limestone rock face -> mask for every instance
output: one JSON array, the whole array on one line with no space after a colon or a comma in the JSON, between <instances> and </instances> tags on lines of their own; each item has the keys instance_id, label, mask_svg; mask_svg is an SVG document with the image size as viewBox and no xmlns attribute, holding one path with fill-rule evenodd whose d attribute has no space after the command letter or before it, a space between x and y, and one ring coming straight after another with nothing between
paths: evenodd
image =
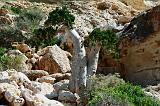
<instances>
[{"instance_id":1,"label":"limestone rock face","mask_svg":"<svg viewBox=\"0 0 160 106\"><path fill-rule=\"evenodd\" d=\"M38 65L38 69L46 70L50 73L49 74L60 72L65 73L70 71L71 70L70 63L70 62L67 56L66 52L61 49L56 45L52 46L49 46L43 49L42 51L45 51L41 53L38 53L43 55L39 60Z\"/></svg>"},{"instance_id":2,"label":"limestone rock face","mask_svg":"<svg viewBox=\"0 0 160 106\"><path fill-rule=\"evenodd\" d=\"M136 83L144 85L153 84L159 83L160 77L160 58L159 60L160 54L159 55L160 49L160 6L157 6L145 12L144 12L132 20L130 24L123 32L123 37L120 43L119 48L121 51L121 63L122 71L121 73L128 79Z\"/></svg>"}]
</instances>

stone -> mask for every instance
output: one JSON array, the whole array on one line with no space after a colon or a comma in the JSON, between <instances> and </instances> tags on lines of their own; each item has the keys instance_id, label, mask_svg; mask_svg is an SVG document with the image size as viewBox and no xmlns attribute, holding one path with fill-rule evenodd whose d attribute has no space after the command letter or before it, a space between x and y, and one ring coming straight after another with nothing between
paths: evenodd
<instances>
[{"instance_id":1,"label":"stone","mask_svg":"<svg viewBox=\"0 0 160 106\"><path fill-rule=\"evenodd\" d=\"M11 104L13 106L23 106L25 102L26 101L22 98L15 98Z\"/></svg>"},{"instance_id":2,"label":"stone","mask_svg":"<svg viewBox=\"0 0 160 106\"><path fill-rule=\"evenodd\" d=\"M9 76L7 71L2 71L4 72L0 72L0 82L3 83L9 79Z\"/></svg>"},{"instance_id":3,"label":"stone","mask_svg":"<svg viewBox=\"0 0 160 106\"><path fill-rule=\"evenodd\" d=\"M128 5L130 5L134 8L138 10L144 10L146 7L144 1L145 0L121 0L122 2Z\"/></svg>"},{"instance_id":4,"label":"stone","mask_svg":"<svg viewBox=\"0 0 160 106\"><path fill-rule=\"evenodd\" d=\"M45 70L46 70L50 73L48 74L51 74L59 72L65 73L70 71L71 70L70 63L70 62L66 54L66 52L65 52L60 48L56 45L52 46L49 46L45 48L44 47L44 51L46 51L45 55L44 55L39 59L38 64L38 69Z\"/></svg>"},{"instance_id":5,"label":"stone","mask_svg":"<svg viewBox=\"0 0 160 106\"><path fill-rule=\"evenodd\" d=\"M46 83L45 82L41 83L34 81L32 81L32 83L30 85L26 86L26 88L31 90L31 92L32 90L35 95L36 93L41 94L47 96L45 97L49 96L51 99L51 95L53 94L50 94L56 90L54 89L52 84Z\"/></svg>"},{"instance_id":6,"label":"stone","mask_svg":"<svg viewBox=\"0 0 160 106\"><path fill-rule=\"evenodd\" d=\"M118 22L123 24L128 23L131 21L131 17L123 16L119 16L118 18Z\"/></svg>"},{"instance_id":7,"label":"stone","mask_svg":"<svg viewBox=\"0 0 160 106\"><path fill-rule=\"evenodd\" d=\"M23 53L26 53L32 51L32 49L26 44L22 42L22 43L15 42L15 43L11 45L16 48L18 50Z\"/></svg>"},{"instance_id":8,"label":"stone","mask_svg":"<svg viewBox=\"0 0 160 106\"><path fill-rule=\"evenodd\" d=\"M59 92L58 100L61 101L69 102L72 103L76 102L79 97L75 94L73 94L73 93L69 91L65 91L63 90Z\"/></svg>"},{"instance_id":9,"label":"stone","mask_svg":"<svg viewBox=\"0 0 160 106\"><path fill-rule=\"evenodd\" d=\"M12 24L12 20L4 16L0 16L0 25L11 25Z\"/></svg>"},{"instance_id":10,"label":"stone","mask_svg":"<svg viewBox=\"0 0 160 106\"><path fill-rule=\"evenodd\" d=\"M10 80L14 81L19 85L28 84L32 83L31 82L27 76L23 73L22 72L19 72L12 74L10 78Z\"/></svg>"},{"instance_id":11,"label":"stone","mask_svg":"<svg viewBox=\"0 0 160 106\"><path fill-rule=\"evenodd\" d=\"M23 98L22 99L21 91L19 89L15 89L14 87L12 88L7 88L4 94L5 98L8 102L11 102L9 103L13 106L23 106L25 102Z\"/></svg>"},{"instance_id":12,"label":"stone","mask_svg":"<svg viewBox=\"0 0 160 106\"><path fill-rule=\"evenodd\" d=\"M153 8L142 13L138 16L133 19L127 27L123 30L122 34L123 40L122 38L119 44L120 56L121 57L120 62L121 72L120 70L121 75L131 82L145 86L147 85L160 83L159 82L160 76L160 68L159 64L160 60L159 61L160 39L159 35L160 33L160 6L157 6Z\"/></svg>"},{"instance_id":13,"label":"stone","mask_svg":"<svg viewBox=\"0 0 160 106\"><path fill-rule=\"evenodd\" d=\"M1 8L0 9L0 16L5 16L9 11L7 9Z\"/></svg>"},{"instance_id":14,"label":"stone","mask_svg":"<svg viewBox=\"0 0 160 106\"><path fill-rule=\"evenodd\" d=\"M101 2L97 4L97 9L103 10L108 9L112 6L111 5L106 3L107 2Z\"/></svg>"},{"instance_id":15,"label":"stone","mask_svg":"<svg viewBox=\"0 0 160 106\"><path fill-rule=\"evenodd\" d=\"M23 96L24 97L26 101L26 105L29 106L65 106L63 104L55 100L50 100L43 95L41 94L37 94L33 95L32 91L25 89L27 90L25 90L22 92Z\"/></svg>"},{"instance_id":16,"label":"stone","mask_svg":"<svg viewBox=\"0 0 160 106\"><path fill-rule=\"evenodd\" d=\"M41 77L49 75L48 72L47 72L43 70L30 70L26 71L23 71L24 74L31 80L36 80L37 78L41 78Z\"/></svg>"},{"instance_id":17,"label":"stone","mask_svg":"<svg viewBox=\"0 0 160 106\"><path fill-rule=\"evenodd\" d=\"M63 80L54 84L53 85L53 86L55 90L55 91L59 92L61 90L69 90L68 85L69 87L69 80Z\"/></svg>"},{"instance_id":18,"label":"stone","mask_svg":"<svg viewBox=\"0 0 160 106\"><path fill-rule=\"evenodd\" d=\"M71 75L70 73L66 73L64 74L60 73L57 73L49 75L51 77L56 79L56 82L58 82L65 79L70 79Z\"/></svg>"},{"instance_id":19,"label":"stone","mask_svg":"<svg viewBox=\"0 0 160 106\"><path fill-rule=\"evenodd\" d=\"M39 78L35 81L41 82L40 83L44 82L52 84L54 84L54 83L56 79L48 76L44 76L44 77Z\"/></svg>"}]
</instances>

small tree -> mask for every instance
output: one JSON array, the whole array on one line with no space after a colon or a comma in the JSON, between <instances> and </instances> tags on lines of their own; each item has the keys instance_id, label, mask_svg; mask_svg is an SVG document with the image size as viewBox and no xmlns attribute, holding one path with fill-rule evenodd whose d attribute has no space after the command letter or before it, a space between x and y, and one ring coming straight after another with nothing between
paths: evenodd
<instances>
[{"instance_id":1,"label":"small tree","mask_svg":"<svg viewBox=\"0 0 160 106\"><path fill-rule=\"evenodd\" d=\"M44 23L47 25L53 25L57 27L61 25L65 25L66 27L65 32L65 36L67 37L71 37L71 38L73 41L73 55L71 67L71 71L72 73L70 81L69 89L73 92L75 92L79 94L83 102L84 101L85 101L83 97L84 93L85 88L86 90L87 85L90 85L90 80L86 80L91 78L89 77L93 75L96 73L99 55L99 52L102 46L104 45L108 49L111 51L115 51L117 49L115 49L117 41L117 38L115 34L110 30L102 30L99 28L95 29L86 40L88 43L88 47L90 48L90 52L88 56L86 55L86 51L84 45L84 44L80 36L77 32L73 27L74 22L75 18L65 6L64 7L58 8L57 8L49 14L48 20Z\"/></svg>"}]
</instances>

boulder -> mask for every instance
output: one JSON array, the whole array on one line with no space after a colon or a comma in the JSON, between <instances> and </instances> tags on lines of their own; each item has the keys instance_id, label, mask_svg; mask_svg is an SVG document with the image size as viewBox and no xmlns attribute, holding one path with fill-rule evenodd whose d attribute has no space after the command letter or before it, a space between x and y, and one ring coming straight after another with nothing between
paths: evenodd
<instances>
[{"instance_id":1,"label":"boulder","mask_svg":"<svg viewBox=\"0 0 160 106\"><path fill-rule=\"evenodd\" d=\"M70 79L71 75L71 73L66 73L64 74L60 73L57 73L49 75L51 77L56 79L56 82L58 82L65 79Z\"/></svg>"},{"instance_id":2,"label":"boulder","mask_svg":"<svg viewBox=\"0 0 160 106\"><path fill-rule=\"evenodd\" d=\"M52 84L46 83L45 82L41 83L35 81L31 81L33 82L29 85L26 85L25 87L30 90L35 94L41 94L47 97L48 98L52 99L58 96L58 95L55 89L54 89Z\"/></svg>"},{"instance_id":3,"label":"boulder","mask_svg":"<svg viewBox=\"0 0 160 106\"><path fill-rule=\"evenodd\" d=\"M69 80L62 80L62 81L55 83L53 86L56 92L57 91L58 92L62 90L69 90L68 85L69 87Z\"/></svg>"},{"instance_id":4,"label":"boulder","mask_svg":"<svg viewBox=\"0 0 160 106\"><path fill-rule=\"evenodd\" d=\"M144 10L146 7L144 1L145 0L121 0L122 2L128 5L130 5L134 8L138 10Z\"/></svg>"},{"instance_id":5,"label":"boulder","mask_svg":"<svg viewBox=\"0 0 160 106\"><path fill-rule=\"evenodd\" d=\"M16 72L18 73L15 73L10 76L10 80L14 81L19 85L28 84L32 83L31 82L25 74L21 72Z\"/></svg>"},{"instance_id":6,"label":"boulder","mask_svg":"<svg viewBox=\"0 0 160 106\"><path fill-rule=\"evenodd\" d=\"M160 57L159 53L160 47L160 6L157 6L153 8L142 13L133 19L127 27L123 30L121 39L119 43L120 57L122 58L120 59L121 75L123 76L127 79L137 84L140 84L145 86L151 84L155 84L159 83L160 77L160 64L159 66L160 61L159 57Z\"/></svg>"},{"instance_id":7,"label":"boulder","mask_svg":"<svg viewBox=\"0 0 160 106\"><path fill-rule=\"evenodd\" d=\"M42 51L46 51L44 53L40 53L44 55L39 59L38 64L38 69L45 70L46 70L50 73L48 74L51 74L59 72L65 73L70 71L71 70L70 63L70 62L65 51L64 51L56 45L52 46L49 46L43 49Z\"/></svg>"},{"instance_id":8,"label":"boulder","mask_svg":"<svg viewBox=\"0 0 160 106\"><path fill-rule=\"evenodd\" d=\"M41 94L37 94L33 95L32 91L31 91L27 89L25 89L24 91L23 89L22 95L23 93L23 97L24 97L26 101L26 105L29 106L65 106L63 104L55 100L50 100L43 95Z\"/></svg>"},{"instance_id":9,"label":"boulder","mask_svg":"<svg viewBox=\"0 0 160 106\"><path fill-rule=\"evenodd\" d=\"M35 80L41 83L44 82L52 84L54 84L54 83L56 79L49 76L46 76L42 77Z\"/></svg>"},{"instance_id":10,"label":"boulder","mask_svg":"<svg viewBox=\"0 0 160 106\"><path fill-rule=\"evenodd\" d=\"M58 100L60 101L64 101L67 102L72 103L76 102L79 98L77 94L73 94L73 93L69 91L65 91L63 90L59 92Z\"/></svg>"},{"instance_id":11,"label":"boulder","mask_svg":"<svg viewBox=\"0 0 160 106\"><path fill-rule=\"evenodd\" d=\"M24 74L31 80L36 80L37 78L41 78L41 77L49 75L48 72L47 72L43 70L30 70L26 71L23 71Z\"/></svg>"},{"instance_id":12,"label":"boulder","mask_svg":"<svg viewBox=\"0 0 160 106\"><path fill-rule=\"evenodd\" d=\"M32 50L28 45L23 42L21 43L16 42L13 44L11 45L16 48L18 50L23 53L26 53L32 51Z\"/></svg>"}]
</instances>

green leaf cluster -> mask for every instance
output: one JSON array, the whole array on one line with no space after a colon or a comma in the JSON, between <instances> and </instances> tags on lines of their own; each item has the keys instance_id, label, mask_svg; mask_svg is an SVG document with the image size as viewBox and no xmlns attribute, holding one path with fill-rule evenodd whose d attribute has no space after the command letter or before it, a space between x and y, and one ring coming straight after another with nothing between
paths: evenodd
<instances>
[{"instance_id":1,"label":"green leaf cluster","mask_svg":"<svg viewBox=\"0 0 160 106\"><path fill-rule=\"evenodd\" d=\"M116 34L117 33L115 33L111 30L103 30L99 28L95 28L90 34L88 38L87 37L88 43L89 45L93 45L93 46L97 43L101 43L104 49L105 48L114 56L112 57L118 58L119 56L118 47L117 49L118 38Z\"/></svg>"},{"instance_id":2,"label":"green leaf cluster","mask_svg":"<svg viewBox=\"0 0 160 106\"><path fill-rule=\"evenodd\" d=\"M47 26L48 24L51 25L58 26L63 24L69 27L69 28L73 28L73 26L75 18L71 13L66 6L61 6L63 7L57 7L56 9L49 13L48 19L45 23Z\"/></svg>"},{"instance_id":3,"label":"green leaf cluster","mask_svg":"<svg viewBox=\"0 0 160 106\"><path fill-rule=\"evenodd\" d=\"M59 38L55 36L56 30L51 26L49 27L43 28L35 29L33 33L35 35L31 38L30 43L30 44L38 47L39 46L44 47L54 45L60 43L60 38Z\"/></svg>"}]
</instances>

